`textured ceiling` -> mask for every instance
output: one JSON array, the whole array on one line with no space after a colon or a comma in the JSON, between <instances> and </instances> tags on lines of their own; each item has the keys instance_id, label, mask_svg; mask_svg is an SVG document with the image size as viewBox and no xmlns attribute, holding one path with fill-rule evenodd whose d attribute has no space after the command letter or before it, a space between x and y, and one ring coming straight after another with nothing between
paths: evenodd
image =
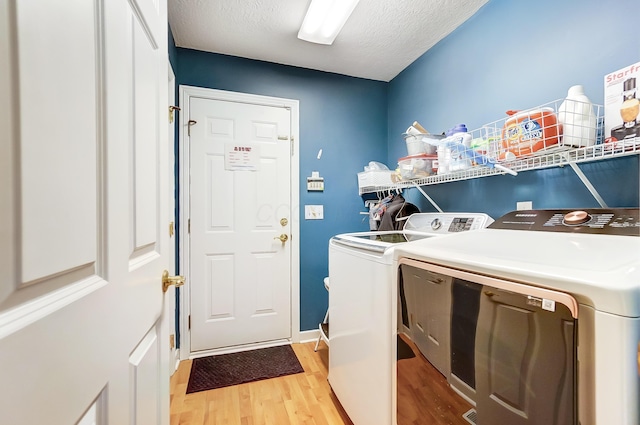
<instances>
[{"instance_id":1,"label":"textured ceiling","mask_svg":"<svg viewBox=\"0 0 640 425\"><path fill-rule=\"evenodd\" d=\"M169 23L177 46L192 49L254 59L381 81L389 81L430 48L478 11L488 0L361 0L333 44L329 46L309 43L298 39L297 34L311 0L168 0Z\"/></svg>"}]
</instances>

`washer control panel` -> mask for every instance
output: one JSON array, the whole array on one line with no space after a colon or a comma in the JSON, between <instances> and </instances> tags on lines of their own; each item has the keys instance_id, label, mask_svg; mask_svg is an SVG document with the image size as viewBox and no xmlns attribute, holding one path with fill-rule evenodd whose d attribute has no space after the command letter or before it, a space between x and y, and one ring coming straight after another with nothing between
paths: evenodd
<instances>
[{"instance_id":1,"label":"washer control panel","mask_svg":"<svg viewBox=\"0 0 640 425\"><path fill-rule=\"evenodd\" d=\"M451 233L466 231L475 229L478 227L474 225L475 217L454 217L451 221L448 228L448 232Z\"/></svg>"},{"instance_id":2,"label":"washer control panel","mask_svg":"<svg viewBox=\"0 0 640 425\"><path fill-rule=\"evenodd\" d=\"M568 210L533 210L513 211L501 217L491 224L488 228L501 229L541 231L598 234L640 236L640 208L615 208L613 209L590 209Z\"/></svg>"},{"instance_id":3,"label":"washer control panel","mask_svg":"<svg viewBox=\"0 0 640 425\"><path fill-rule=\"evenodd\" d=\"M407 220L403 228L404 231L412 231L430 234L434 235L454 233L479 229L487 227L494 220L485 213L444 213L420 213L412 214Z\"/></svg>"}]
</instances>

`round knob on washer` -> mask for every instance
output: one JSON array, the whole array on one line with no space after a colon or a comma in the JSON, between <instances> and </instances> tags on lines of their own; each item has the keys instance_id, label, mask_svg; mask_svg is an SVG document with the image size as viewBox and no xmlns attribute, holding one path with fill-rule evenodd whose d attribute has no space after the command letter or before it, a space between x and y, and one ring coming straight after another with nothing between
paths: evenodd
<instances>
[{"instance_id":1,"label":"round knob on washer","mask_svg":"<svg viewBox=\"0 0 640 425\"><path fill-rule=\"evenodd\" d=\"M564 223L568 225L579 225L585 223L589 221L591 217L589 216L587 212L583 211L572 211L564 216Z\"/></svg>"},{"instance_id":2,"label":"round knob on washer","mask_svg":"<svg viewBox=\"0 0 640 425\"><path fill-rule=\"evenodd\" d=\"M440 219L439 218L435 218L431 223L431 228L434 230L438 230L442 225L442 223Z\"/></svg>"}]
</instances>

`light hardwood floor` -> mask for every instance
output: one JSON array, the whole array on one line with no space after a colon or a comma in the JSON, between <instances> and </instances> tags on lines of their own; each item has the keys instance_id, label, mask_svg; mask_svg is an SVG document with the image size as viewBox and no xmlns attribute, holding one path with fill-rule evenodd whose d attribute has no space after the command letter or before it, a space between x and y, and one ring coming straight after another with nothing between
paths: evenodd
<instances>
[{"instance_id":1,"label":"light hardwood floor","mask_svg":"<svg viewBox=\"0 0 640 425\"><path fill-rule=\"evenodd\" d=\"M333 393L327 381L328 363L328 347L321 343L317 352L312 351L316 342L291 345L306 372L293 375L185 395L192 361L183 361L171 379L171 425L278 425L299 424L322 425L353 425ZM450 389L445 378L423 357L413 343L405 338L417 356L411 359L405 359L398 362L398 386L400 390L398 401L398 425L469 425L461 416L472 407Z\"/></svg>"},{"instance_id":2,"label":"light hardwood floor","mask_svg":"<svg viewBox=\"0 0 640 425\"><path fill-rule=\"evenodd\" d=\"M330 425L353 425L335 397L327 381L328 361L328 348L321 343L318 351L314 353L315 342L291 345L306 372L298 374L190 394L185 394L191 367L191 361L183 361L171 379L171 425L285 425L289 424Z\"/></svg>"}]
</instances>

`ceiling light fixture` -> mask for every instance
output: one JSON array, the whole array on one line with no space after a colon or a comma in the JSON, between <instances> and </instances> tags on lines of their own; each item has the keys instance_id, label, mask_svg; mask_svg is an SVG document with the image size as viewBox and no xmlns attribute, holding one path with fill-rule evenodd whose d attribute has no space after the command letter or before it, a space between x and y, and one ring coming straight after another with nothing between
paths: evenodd
<instances>
[{"instance_id":1,"label":"ceiling light fixture","mask_svg":"<svg viewBox=\"0 0 640 425\"><path fill-rule=\"evenodd\" d=\"M298 38L306 41L320 44L331 45L360 0L312 0L301 27L298 34Z\"/></svg>"}]
</instances>

